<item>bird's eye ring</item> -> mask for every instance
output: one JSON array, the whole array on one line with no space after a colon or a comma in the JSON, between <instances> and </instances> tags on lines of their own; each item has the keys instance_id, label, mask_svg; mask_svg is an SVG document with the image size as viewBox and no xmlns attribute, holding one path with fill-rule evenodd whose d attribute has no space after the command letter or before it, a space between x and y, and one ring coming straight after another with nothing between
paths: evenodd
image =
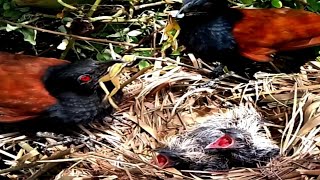
<instances>
[{"instance_id":1,"label":"bird's eye ring","mask_svg":"<svg viewBox=\"0 0 320 180\"><path fill-rule=\"evenodd\" d=\"M87 74L83 74L85 75L82 75L78 77L78 81L82 83L87 83L91 81L92 79L93 78L89 75Z\"/></svg>"}]
</instances>

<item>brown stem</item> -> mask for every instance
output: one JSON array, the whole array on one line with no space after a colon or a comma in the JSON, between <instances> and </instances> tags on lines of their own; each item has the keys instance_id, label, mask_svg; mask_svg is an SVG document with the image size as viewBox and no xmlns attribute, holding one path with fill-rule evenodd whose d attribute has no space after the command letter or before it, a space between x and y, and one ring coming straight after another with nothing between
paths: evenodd
<instances>
[{"instance_id":1,"label":"brown stem","mask_svg":"<svg viewBox=\"0 0 320 180\"><path fill-rule=\"evenodd\" d=\"M68 34L60 32L53 31L41 28L35 27L30 25L20 24L22 23L17 23L2 19L0 19L0 22L9 24L22 27L33 29L38 31L52 34L64 36L71 37L80 40L89 41L105 43L109 43L121 46L137 46L137 44L129 43L125 42L121 42L104 39L100 39L88 37L85 37L76 35Z\"/></svg>"}]
</instances>

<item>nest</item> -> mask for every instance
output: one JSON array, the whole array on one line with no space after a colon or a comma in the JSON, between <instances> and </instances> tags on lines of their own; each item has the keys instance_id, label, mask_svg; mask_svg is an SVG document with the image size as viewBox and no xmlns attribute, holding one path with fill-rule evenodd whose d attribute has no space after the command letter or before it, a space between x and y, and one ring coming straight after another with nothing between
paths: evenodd
<instances>
[{"instance_id":1,"label":"nest","mask_svg":"<svg viewBox=\"0 0 320 180\"><path fill-rule=\"evenodd\" d=\"M35 179L40 177L55 177L55 179L72 179L77 177L83 179L103 178L108 179L173 179L177 178L192 179L286 179L316 178L320 175L319 152L319 126L320 122L319 113L320 95L319 97L320 86L319 81L320 63L313 61L301 67L301 73L293 74L278 74L256 73L256 80L249 80L234 74L225 78L212 81L192 69L161 61L166 67L150 70L123 89L124 97L119 110L110 117L105 118L103 122L94 122L85 126L79 125L79 130L74 134L83 140L78 143L71 142L67 146L63 141L66 137L51 136L49 132L38 140L32 140L22 134L15 132L0 135L0 152L3 162L12 167L0 170L1 176L16 179L24 178ZM211 172L184 170L179 171L173 168L161 169L154 165L153 160L157 148L162 147L167 137L180 133L196 124L204 121L214 113L222 112L235 105L240 104L253 106L270 122L266 127L269 137L277 141L281 149L281 156L273 159L265 166L259 166L255 168L238 168L227 171ZM130 71L123 72L123 80L131 76Z\"/></svg>"}]
</instances>

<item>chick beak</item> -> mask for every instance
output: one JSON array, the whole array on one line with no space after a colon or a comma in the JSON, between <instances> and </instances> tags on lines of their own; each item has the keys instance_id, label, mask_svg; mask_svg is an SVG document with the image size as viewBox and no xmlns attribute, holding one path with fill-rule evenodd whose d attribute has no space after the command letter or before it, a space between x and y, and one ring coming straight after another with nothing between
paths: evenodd
<instances>
[{"instance_id":1,"label":"chick beak","mask_svg":"<svg viewBox=\"0 0 320 180\"><path fill-rule=\"evenodd\" d=\"M159 166L161 168L166 168L170 167L170 162L169 158L165 155L161 154L159 154L156 156L156 160L155 161L157 166Z\"/></svg>"},{"instance_id":2,"label":"chick beak","mask_svg":"<svg viewBox=\"0 0 320 180\"><path fill-rule=\"evenodd\" d=\"M222 136L215 141L209 144L204 148L206 149L230 149L235 148L235 140L229 135L226 134Z\"/></svg>"},{"instance_id":3,"label":"chick beak","mask_svg":"<svg viewBox=\"0 0 320 180\"><path fill-rule=\"evenodd\" d=\"M183 5L178 12L175 17L177 18L181 18L180 19L184 17L186 15L184 13L188 11L189 8L193 6L193 3L191 2L188 3Z\"/></svg>"}]
</instances>

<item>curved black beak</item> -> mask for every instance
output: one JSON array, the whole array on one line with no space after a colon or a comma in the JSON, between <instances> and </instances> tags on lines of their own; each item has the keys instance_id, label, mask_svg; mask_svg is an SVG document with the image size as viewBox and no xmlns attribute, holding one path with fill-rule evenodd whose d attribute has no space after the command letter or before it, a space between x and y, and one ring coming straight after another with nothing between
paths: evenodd
<instances>
[{"instance_id":1,"label":"curved black beak","mask_svg":"<svg viewBox=\"0 0 320 180\"><path fill-rule=\"evenodd\" d=\"M176 16L176 18L182 18L184 17L186 13L191 13L193 12L198 14L199 13L199 7L201 9L206 6L212 7L212 2L207 0L189 0L189 2L184 2L181 7ZM221 1L223 0L218 0ZM197 6L198 8L196 8Z\"/></svg>"},{"instance_id":2,"label":"curved black beak","mask_svg":"<svg viewBox=\"0 0 320 180\"><path fill-rule=\"evenodd\" d=\"M193 4L195 3L191 2L186 3L188 4L183 4L179 11L178 12L176 17L178 18L182 18L183 17L185 12L189 12L188 11L192 6L193 8Z\"/></svg>"}]
</instances>

